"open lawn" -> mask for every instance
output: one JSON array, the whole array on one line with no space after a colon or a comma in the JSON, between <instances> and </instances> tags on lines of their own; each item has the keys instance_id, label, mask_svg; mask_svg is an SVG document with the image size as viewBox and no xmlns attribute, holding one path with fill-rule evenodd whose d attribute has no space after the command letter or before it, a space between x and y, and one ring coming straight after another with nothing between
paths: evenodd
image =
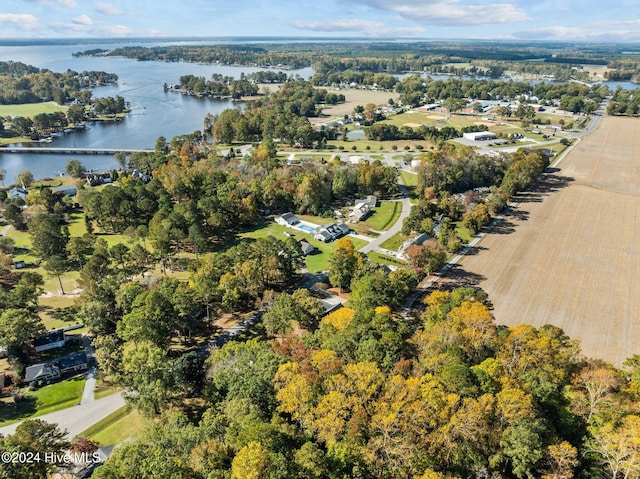
<instances>
[{"instance_id":1,"label":"open lawn","mask_svg":"<svg viewBox=\"0 0 640 479\"><path fill-rule=\"evenodd\" d=\"M85 382L84 376L80 376L75 378L46 386L31 392L27 392L24 399L18 401L15 405L2 407L0 409L0 426L4 426L25 419L35 417L70 407L79 403L81 399Z\"/></svg>"},{"instance_id":2,"label":"open lawn","mask_svg":"<svg viewBox=\"0 0 640 479\"><path fill-rule=\"evenodd\" d=\"M299 240L304 239L316 248L315 252L305 258L308 271L314 273L326 270L328 269L328 260L335 247L335 242L325 243L314 239L312 234L306 233L279 225L269 219L254 229L240 234L239 238L262 238L271 235L281 239L286 239L285 232L289 233L294 239ZM329 223L333 221L332 219L305 215L296 215L299 219L321 225ZM356 249L366 245L365 241L357 238L349 237Z\"/></svg>"},{"instance_id":3,"label":"open lawn","mask_svg":"<svg viewBox=\"0 0 640 479\"><path fill-rule=\"evenodd\" d=\"M640 352L640 251L640 173L640 119L605 117L596 131L583 138L559 165L559 169L542 180L535 191L522 195L520 205L457 266L450 278L458 284L470 284L482 287L489 293L497 323L512 326L525 322L538 327L550 323L562 328L570 337L580 340L583 353L587 356L601 358L620 366L625 359Z\"/></svg>"},{"instance_id":4,"label":"open lawn","mask_svg":"<svg viewBox=\"0 0 640 479\"><path fill-rule=\"evenodd\" d=\"M381 244L381 248L387 249L393 251L397 251L400 247L404 241L405 237L399 232Z\"/></svg>"},{"instance_id":5,"label":"open lawn","mask_svg":"<svg viewBox=\"0 0 640 479\"><path fill-rule=\"evenodd\" d=\"M368 258L373 261L381 264L394 266L399 267L407 267L406 263L403 262L393 257L382 254L374 251L367 253Z\"/></svg>"},{"instance_id":6,"label":"open lawn","mask_svg":"<svg viewBox=\"0 0 640 479\"><path fill-rule=\"evenodd\" d=\"M145 426L145 422L137 411L127 406L124 406L108 416L84 431L79 435L97 442L102 446L116 445L133 436Z\"/></svg>"},{"instance_id":7,"label":"open lawn","mask_svg":"<svg viewBox=\"0 0 640 479\"><path fill-rule=\"evenodd\" d=\"M373 213L362 223L366 225L370 228L376 231L385 231L395 223L400 215L402 209L402 205L400 201L382 201L377 207L373 209Z\"/></svg>"},{"instance_id":8,"label":"open lawn","mask_svg":"<svg viewBox=\"0 0 640 479\"><path fill-rule=\"evenodd\" d=\"M345 114L352 114L355 107L359 105L364 106L370 102L376 105L388 105L388 101L391 97L395 101L399 98L399 94L395 92L378 91L361 89L342 89L338 90L332 89L328 89L331 93L342 94L347 98L345 102L337 105L329 106L323 109L323 115L335 118L343 118ZM309 119L315 123L326 121L327 118Z\"/></svg>"},{"instance_id":9,"label":"open lawn","mask_svg":"<svg viewBox=\"0 0 640 479\"><path fill-rule=\"evenodd\" d=\"M19 116L32 118L36 115L43 113L49 114L60 111L67 112L68 107L59 105L55 102L51 101L49 102L44 102L15 105L0 105L0 116L4 117L11 116Z\"/></svg>"}]
</instances>

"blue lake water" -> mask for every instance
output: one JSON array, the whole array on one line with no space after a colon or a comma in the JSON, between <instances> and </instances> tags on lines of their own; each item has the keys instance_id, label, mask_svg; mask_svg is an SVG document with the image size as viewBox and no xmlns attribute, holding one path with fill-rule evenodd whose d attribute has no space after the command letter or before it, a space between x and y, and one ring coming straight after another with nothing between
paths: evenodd
<instances>
[{"instance_id":1,"label":"blue lake water","mask_svg":"<svg viewBox=\"0 0 640 479\"><path fill-rule=\"evenodd\" d=\"M162 62L141 62L124 58L102 57L73 57L71 53L96 48L108 49L127 45L123 44L90 44L19 46L0 46L0 61L17 61L58 72L69 69L80 72L86 70L104 71L117 74L120 78L117 85L93 88L94 97L102 97L120 95L131 103L132 111L122 123L95 123L86 131L75 132L57 139L49 147L153 149L158 137L163 136L169 140L177 135L190 133L203 129L203 121L208 112L215 116L227 108L239 107L237 103L226 100L201 99L163 91L163 83L178 83L180 76L189 74L210 78L215 73L239 78L241 73L249 74L261 70L261 68ZM7 170L6 183L11 183L18 172L27 167L36 177L53 176L64 169L69 156L63 155L23 154L0 154L0 168ZM88 168L96 170L114 168L116 163L112 156L101 155L74 155ZM314 72L311 68L287 71L288 74L309 78Z\"/></svg>"}]
</instances>

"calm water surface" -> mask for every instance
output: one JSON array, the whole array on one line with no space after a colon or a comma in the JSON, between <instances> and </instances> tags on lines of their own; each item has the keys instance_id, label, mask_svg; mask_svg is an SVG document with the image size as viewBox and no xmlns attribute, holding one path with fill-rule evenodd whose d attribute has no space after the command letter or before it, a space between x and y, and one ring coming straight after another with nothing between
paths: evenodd
<instances>
[{"instance_id":1,"label":"calm water surface","mask_svg":"<svg viewBox=\"0 0 640 479\"><path fill-rule=\"evenodd\" d=\"M90 130L77 132L56 139L49 146L61 147L153 149L158 137L163 136L169 140L176 135L191 133L196 130L202 130L204 117L209 113L215 115L227 108L237 107L237 103L226 100L222 101L189 97L173 92L163 92L163 83L178 83L180 76L190 74L209 78L215 73L239 78L241 73L249 74L261 70L260 68L161 62L143 62L122 58L90 57L73 57L72 53L88 49L99 48L109 49L125 45L95 44L60 45L0 47L0 61L17 61L58 72L70 69L78 72L94 70L115 73L119 76L118 85L93 88L94 97L122 96L131 103L132 110L124 121L119 123L98 123L91 125ZM56 175L63 170L69 157L64 155L16 154L0 154L0 167L7 171L6 180L9 184L22 169L29 168L36 178ZM103 170L116 167L116 163L112 157L104 155L75 155L88 168ZM287 72L308 79L313 73L311 67Z\"/></svg>"}]
</instances>

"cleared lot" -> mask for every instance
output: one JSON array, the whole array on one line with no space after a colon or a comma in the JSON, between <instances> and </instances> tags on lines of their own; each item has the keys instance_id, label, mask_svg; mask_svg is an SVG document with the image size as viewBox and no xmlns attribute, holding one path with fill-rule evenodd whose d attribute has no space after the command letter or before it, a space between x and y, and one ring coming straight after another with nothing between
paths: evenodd
<instances>
[{"instance_id":1,"label":"cleared lot","mask_svg":"<svg viewBox=\"0 0 640 479\"><path fill-rule=\"evenodd\" d=\"M548 323L561 327L571 337L580 340L584 355L605 359L619 366L629 356L640 352L640 120L608 117L604 119L597 131L584 138L561 163L559 170L547 177L536 191L523 197L523 203L457 267L451 279L480 286L488 292L495 307L494 313L498 323L513 326L524 322L538 327Z\"/></svg>"}]
</instances>

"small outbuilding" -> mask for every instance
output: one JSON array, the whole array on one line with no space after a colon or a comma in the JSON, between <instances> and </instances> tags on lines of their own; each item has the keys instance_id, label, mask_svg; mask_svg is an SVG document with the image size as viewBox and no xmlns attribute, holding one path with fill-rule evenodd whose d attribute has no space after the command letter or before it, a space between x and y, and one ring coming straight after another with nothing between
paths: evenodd
<instances>
[{"instance_id":1,"label":"small outbuilding","mask_svg":"<svg viewBox=\"0 0 640 479\"><path fill-rule=\"evenodd\" d=\"M301 250L304 256L307 256L315 251L315 247L305 240L303 239L298 242L301 248Z\"/></svg>"}]
</instances>

